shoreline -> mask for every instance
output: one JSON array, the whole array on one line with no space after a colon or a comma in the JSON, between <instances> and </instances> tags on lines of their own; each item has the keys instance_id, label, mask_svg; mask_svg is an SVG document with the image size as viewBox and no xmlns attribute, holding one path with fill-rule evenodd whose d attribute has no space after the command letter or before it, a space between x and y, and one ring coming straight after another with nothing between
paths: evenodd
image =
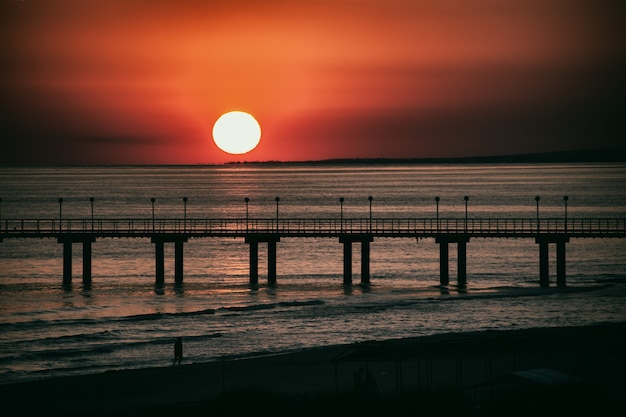
<instances>
[{"instance_id":1,"label":"shoreline","mask_svg":"<svg viewBox=\"0 0 626 417\"><path fill-rule=\"evenodd\" d=\"M234 393L244 391L286 396L349 395L353 390L353 375L358 368L370 370L376 379L380 396L387 396L402 393L435 393L442 390L461 393L473 402L493 390L492 382L518 371L534 369L551 369L602 389L608 398L618 400L626 397L626 321L575 327L476 331L330 346L260 357L228 358L212 362L176 366L114 371L88 375L63 377L0 385L0 397L7 409L18 409L28 413L45 413L49 415L95 415L173 407L184 408L217 401Z\"/></svg>"}]
</instances>

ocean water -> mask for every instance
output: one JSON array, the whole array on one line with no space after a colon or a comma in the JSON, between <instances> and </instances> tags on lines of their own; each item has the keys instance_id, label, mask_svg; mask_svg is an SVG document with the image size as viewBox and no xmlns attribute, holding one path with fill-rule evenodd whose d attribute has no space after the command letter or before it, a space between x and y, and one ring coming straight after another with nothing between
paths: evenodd
<instances>
[{"instance_id":1,"label":"ocean water","mask_svg":"<svg viewBox=\"0 0 626 417\"><path fill-rule=\"evenodd\" d=\"M182 335L185 346L184 363L198 363L226 357L260 355L319 346L464 331L569 326L626 320L626 239L572 239L567 245L567 288L556 288L554 249L550 254L551 288L539 288L539 250L533 239L472 239L467 245L467 288L456 287L456 247L450 246L450 286L439 287L439 247L432 239L378 238L371 244L371 285L360 285L360 246L354 244L353 286L343 286L343 248L336 238L283 238L277 245L277 286L267 286L267 248L259 245L259 286L249 285L249 248L242 238L192 239L184 245L184 284L174 285L174 246L166 244L166 285L155 286L154 246L149 239L99 238L93 245L93 280L91 286L83 286L81 245L74 245L73 285L62 286L62 245L51 239L5 239L0 244L0 383L172 364L174 338ZM439 218L464 218L464 195L468 195L468 218L536 218L535 195L540 195L540 218L564 218L564 195L568 195L567 218L626 218L626 164L415 165L240 165L214 166L40 167L0 167L0 223L10 219L58 219L60 212L64 219L91 219L92 196L94 219L152 218L152 196L156 219L182 219L185 211L188 219L245 218L247 206L249 218L292 218L340 218L340 197L344 197L343 218L368 219L370 207L367 197L372 195L372 218L435 218L435 196L439 196Z\"/></svg>"}]
</instances>

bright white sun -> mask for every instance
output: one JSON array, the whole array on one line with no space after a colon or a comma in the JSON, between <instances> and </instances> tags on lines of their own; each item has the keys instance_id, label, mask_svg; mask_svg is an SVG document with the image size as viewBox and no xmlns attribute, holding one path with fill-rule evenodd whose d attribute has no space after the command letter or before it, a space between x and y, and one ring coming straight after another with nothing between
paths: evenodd
<instances>
[{"instance_id":1,"label":"bright white sun","mask_svg":"<svg viewBox=\"0 0 626 417\"><path fill-rule=\"evenodd\" d=\"M220 116L214 124L212 133L215 144L223 151L232 154L244 154L254 149L260 141L261 135L261 129L259 124L251 114L240 111L231 111Z\"/></svg>"}]
</instances>

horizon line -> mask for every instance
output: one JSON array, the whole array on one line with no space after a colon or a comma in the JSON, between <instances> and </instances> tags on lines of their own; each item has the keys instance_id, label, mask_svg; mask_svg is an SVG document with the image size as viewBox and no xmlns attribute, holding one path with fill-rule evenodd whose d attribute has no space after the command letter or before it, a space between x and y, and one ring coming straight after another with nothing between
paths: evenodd
<instances>
[{"instance_id":1,"label":"horizon line","mask_svg":"<svg viewBox=\"0 0 626 417\"><path fill-rule=\"evenodd\" d=\"M363 164L427 164L464 163L468 164L491 163L575 163L626 162L626 149L593 148L591 149L584 149L523 153L494 155L451 157L408 157L404 158L384 157L377 157L331 158L315 160L276 160L250 161L246 160L215 163L206 162L188 163L39 163L35 162L29 163L0 163L0 167L24 167L35 166L39 167L72 166L218 166L241 165L267 165L294 164L313 165L336 164L340 165Z\"/></svg>"}]
</instances>

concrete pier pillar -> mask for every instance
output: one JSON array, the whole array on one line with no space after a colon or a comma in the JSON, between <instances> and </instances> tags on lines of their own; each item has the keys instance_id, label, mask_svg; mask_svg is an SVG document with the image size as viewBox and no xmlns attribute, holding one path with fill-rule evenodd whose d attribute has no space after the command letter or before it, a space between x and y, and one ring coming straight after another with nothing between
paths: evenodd
<instances>
[{"instance_id":1,"label":"concrete pier pillar","mask_svg":"<svg viewBox=\"0 0 626 417\"><path fill-rule=\"evenodd\" d=\"M352 241L348 240L344 240L343 243L344 247L343 268L343 285L352 285Z\"/></svg>"},{"instance_id":2,"label":"concrete pier pillar","mask_svg":"<svg viewBox=\"0 0 626 417\"><path fill-rule=\"evenodd\" d=\"M156 277L155 284L160 286L164 284L164 242L160 240L154 242L155 244L155 255L156 273Z\"/></svg>"},{"instance_id":3,"label":"concrete pier pillar","mask_svg":"<svg viewBox=\"0 0 626 417\"><path fill-rule=\"evenodd\" d=\"M268 244L268 285L273 286L276 284L276 240L271 240L267 242Z\"/></svg>"},{"instance_id":4,"label":"concrete pier pillar","mask_svg":"<svg viewBox=\"0 0 626 417\"><path fill-rule=\"evenodd\" d=\"M370 283L370 243L374 240L371 234L364 234L360 235L341 235L338 241L344 245L344 253L343 266L344 274L343 281L344 285L348 285L352 284L352 246L353 242L361 242L361 283L368 284Z\"/></svg>"},{"instance_id":5,"label":"concrete pier pillar","mask_svg":"<svg viewBox=\"0 0 626 417\"><path fill-rule=\"evenodd\" d=\"M440 285L445 286L449 285L449 246L448 242L440 242Z\"/></svg>"},{"instance_id":6,"label":"concrete pier pillar","mask_svg":"<svg viewBox=\"0 0 626 417\"><path fill-rule=\"evenodd\" d=\"M87 285L91 283L92 279L92 240L83 240L83 284Z\"/></svg>"},{"instance_id":7,"label":"concrete pier pillar","mask_svg":"<svg viewBox=\"0 0 626 417\"><path fill-rule=\"evenodd\" d=\"M251 285L258 285L258 260L259 262L258 246L259 242L267 242L268 248L267 252L268 256L268 285L273 286L276 284L277 278L276 269L277 259L277 244L280 240L280 236L275 234L264 235L258 234L252 234L245 237L245 241L250 245L250 277L249 281Z\"/></svg>"},{"instance_id":8,"label":"concrete pier pillar","mask_svg":"<svg viewBox=\"0 0 626 417\"><path fill-rule=\"evenodd\" d=\"M457 256L458 263L457 272L457 279L458 287L465 288L467 283L467 271L466 273L467 268L466 247L467 242L464 240L459 240L457 243L458 258Z\"/></svg>"},{"instance_id":9,"label":"concrete pier pillar","mask_svg":"<svg viewBox=\"0 0 626 417\"><path fill-rule=\"evenodd\" d=\"M361 284L370 284L370 240L362 240L361 259Z\"/></svg>"},{"instance_id":10,"label":"concrete pier pillar","mask_svg":"<svg viewBox=\"0 0 626 417\"><path fill-rule=\"evenodd\" d=\"M175 284L179 285L183 283L183 272L184 268L183 267L184 251L183 240L176 240L175 243Z\"/></svg>"},{"instance_id":11,"label":"concrete pier pillar","mask_svg":"<svg viewBox=\"0 0 626 417\"><path fill-rule=\"evenodd\" d=\"M562 287L566 287L566 260L565 241L561 240L556 243L556 251L557 273L557 286Z\"/></svg>"},{"instance_id":12,"label":"concrete pier pillar","mask_svg":"<svg viewBox=\"0 0 626 417\"><path fill-rule=\"evenodd\" d=\"M449 243L457 243L457 283L460 288L465 288L467 281L467 266L466 245L470 238L466 235L447 235L435 237L435 241L440 245L440 285L445 286L449 284Z\"/></svg>"},{"instance_id":13,"label":"concrete pier pillar","mask_svg":"<svg viewBox=\"0 0 626 417\"><path fill-rule=\"evenodd\" d=\"M540 287L549 287L549 262L548 241L541 241L537 243L539 243L540 261Z\"/></svg>"},{"instance_id":14,"label":"concrete pier pillar","mask_svg":"<svg viewBox=\"0 0 626 417\"><path fill-rule=\"evenodd\" d=\"M70 240L66 240L62 242L63 244L63 285L70 285L72 282L72 243Z\"/></svg>"},{"instance_id":15,"label":"concrete pier pillar","mask_svg":"<svg viewBox=\"0 0 626 417\"><path fill-rule=\"evenodd\" d=\"M258 240L248 240L250 248L250 257L249 262L250 266L249 283L252 285L258 285Z\"/></svg>"}]
</instances>

